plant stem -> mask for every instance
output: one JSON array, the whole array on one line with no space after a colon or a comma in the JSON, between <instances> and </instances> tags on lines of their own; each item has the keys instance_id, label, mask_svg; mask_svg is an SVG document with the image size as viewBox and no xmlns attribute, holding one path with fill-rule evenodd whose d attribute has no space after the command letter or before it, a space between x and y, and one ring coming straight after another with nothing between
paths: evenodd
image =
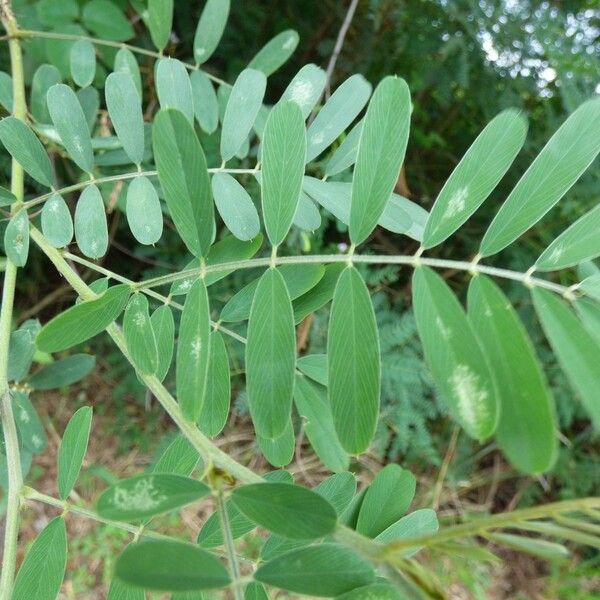
<instances>
[{"instance_id":1,"label":"plant stem","mask_svg":"<svg viewBox=\"0 0 600 600\"><path fill-rule=\"evenodd\" d=\"M501 278L517 281L525 285L541 287L565 296L570 294L568 287L524 273L467 261L461 261L421 257L417 258L413 255L355 255L351 259L352 263L373 264L390 264L414 267L422 265L443 269L448 269L485 274ZM348 262L349 258L346 254L336 255L282 256L275 257L275 265L316 263L323 264ZM221 272L242 269L246 269L270 266L273 261L272 257L265 257L211 265L206 265L204 273ZM200 275L200 268L195 268L146 280L136 284L136 289L146 289L170 283L191 277L196 277Z\"/></svg>"},{"instance_id":2,"label":"plant stem","mask_svg":"<svg viewBox=\"0 0 600 600\"><path fill-rule=\"evenodd\" d=\"M8 385L8 355L16 281L17 267L7 258L4 280L0 313L0 410L5 444L8 475L7 505L2 563L2 570L0 576L0 600L9 600L12 593L16 563L17 546L20 516L20 492L23 485L18 437L12 407L12 400ZM23 63L20 41L16 38L9 41L13 91L13 116L24 121L27 111L25 97ZM11 190L17 201L10 207L13 215L22 205L24 191L24 175L23 168L16 160L12 158L11 173ZM12 36L18 29L13 13L10 0L0 0L0 19L8 34Z\"/></svg>"},{"instance_id":3,"label":"plant stem","mask_svg":"<svg viewBox=\"0 0 600 600\"><path fill-rule=\"evenodd\" d=\"M125 48L135 53L157 59L164 58L163 54L135 46L120 42L101 39L83 35L73 34L67 34L47 31L29 30L21 30L10 31L8 36L3 36L0 41L16 39L37 38L52 39L70 41L86 40L96 45L118 48ZM220 85L231 87L231 84L215 76L208 72L204 71L209 79ZM198 65L183 62L184 66L189 70L199 70Z\"/></svg>"},{"instance_id":4,"label":"plant stem","mask_svg":"<svg viewBox=\"0 0 600 600\"><path fill-rule=\"evenodd\" d=\"M234 600L243 600L243 593L239 583L241 575L236 552L229 521L229 517L224 497L223 491L220 487L216 492L217 505L224 543L226 549L232 581L231 586L234 598Z\"/></svg>"}]
</instances>

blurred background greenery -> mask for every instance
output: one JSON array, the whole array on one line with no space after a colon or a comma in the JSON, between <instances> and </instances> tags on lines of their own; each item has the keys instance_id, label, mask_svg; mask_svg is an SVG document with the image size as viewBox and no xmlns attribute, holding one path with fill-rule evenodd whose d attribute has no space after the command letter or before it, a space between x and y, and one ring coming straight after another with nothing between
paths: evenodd
<instances>
[{"instance_id":1,"label":"blurred background greenery","mask_svg":"<svg viewBox=\"0 0 600 600\"><path fill-rule=\"evenodd\" d=\"M333 89L348 76L359 71L374 85L387 73L407 79L414 105L409 146L398 189L428 210L444 182L485 123L509 105L524 109L530 120L528 141L513 167L478 214L436 251L440 257L471 258L483 231L512 186L567 114L600 89L600 9L596 0L537 2L533 0L359 0L330 83ZM383 463L396 460L420 479L423 504L437 504L442 515L483 510L504 510L539 502L600 494L599 442L547 346L525 295L520 286L505 287L531 332L551 384L564 437L554 471L540 478L522 477L512 469L491 444L479 447L456 431L438 400L422 356L410 306L409 272L395 267L364 271L373 294L381 335L383 368L382 413L374 450L352 468L367 479ZM90 346L100 362L96 374L67 396L51 394L36 399L47 425L61 431L68 417L82 403L94 404L98 439L85 473L90 498L99 483L135 470L162 448L171 427L139 384L135 375L106 340L97 340ZM300 33L300 43L292 59L270 78L266 101L274 102L300 67L309 61L326 68L350 3L345 0L234 0L224 37L207 69L230 82L274 34L291 27ZM461 581L452 598L592 598L598 581L599 556L590 551L562 567L545 567L532 560L507 561L501 566L483 563L478 568L440 566L440 576ZM132 238L120 210L119 186L103 191L113 200L110 218L113 244L104 262L106 266L136 280L184 267L189 258L175 234L167 229L157 248L140 247ZM525 270L553 237L600 199L600 169L596 163L539 226L493 260L506 267ZM73 301L70 291L35 251L19 281L16 316L20 323L34 313L45 319ZM101 597L82 592L105 581L111 544L122 545L122 536L104 532L100 549L98 529L83 532L77 543L94 570L77 563L72 570L73 597ZM242 376L233 376L234 411L221 443L241 459L259 461L246 412ZM166 53L188 60L203 0L175 1L174 32ZM296 233L288 241L292 252L331 252L347 239L343 230L324 214L322 226L312 234ZM301 325L302 352L324 352L328 316L325 310ZM417 243L378 229L369 244L372 252L396 254L415 252ZM313 483L323 474L302 443L301 427L298 434L299 476ZM17 16L26 28L48 28L39 21L39 1L15 1ZM213 288L218 301L224 302L255 274L244 272L223 280ZM150 112L157 105L152 82L152 59L139 57L145 84L145 105ZM49 475L51 460L36 459L29 478L42 488ZM218 164L216 138L201 136L210 163ZM10 167L8 154L0 149L0 184L6 185ZM75 177L66 161L57 161L54 167L64 183ZM36 41L28 43L28 78L38 63ZM139 25L135 44L152 48L144 27ZM241 366L241 347L228 344L233 366ZM128 2L116 0L136 24L137 14ZM5 46L0 51L0 70L10 70ZM111 53L104 53L104 67L111 69ZM451 281L464 290L460 275ZM37 191L29 181L31 196Z\"/></svg>"}]
</instances>

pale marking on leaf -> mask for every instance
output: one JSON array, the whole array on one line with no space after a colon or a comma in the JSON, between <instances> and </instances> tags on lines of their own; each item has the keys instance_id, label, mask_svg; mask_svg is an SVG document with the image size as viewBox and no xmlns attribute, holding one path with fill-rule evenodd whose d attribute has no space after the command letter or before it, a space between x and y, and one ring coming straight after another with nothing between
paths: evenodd
<instances>
[{"instance_id":1,"label":"pale marking on leaf","mask_svg":"<svg viewBox=\"0 0 600 600\"><path fill-rule=\"evenodd\" d=\"M285 50L291 49L294 45L294 37L292 36L290 36L284 43L282 47Z\"/></svg>"},{"instance_id":2,"label":"pale marking on leaf","mask_svg":"<svg viewBox=\"0 0 600 600\"><path fill-rule=\"evenodd\" d=\"M144 326L146 321L145 315L141 312L137 312L134 317L134 322L137 327L140 328Z\"/></svg>"},{"instance_id":3,"label":"pale marking on leaf","mask_svg":"<svg viewBox=\"0 0 600 600\"><path fill-rule=\"evenodd\" d=\"M556 264L563 254L564 252L564 247L561 243L554 248L554 249L550 256L549 260L554 264Z\"/></svg>"},{"instance_id":4,"label":"pale marking on leaf","mask_svg":"<svg viewBox=\"0 0 600 600\"><path fill-rule=\"evenodd\" d=\"M489 396L487 390L481 388L479 377L468 365L460 364L455 367L449 381L458 402L458 412L463 421L475 430L479 429L479 424L488 419L489 415L485 402Z\"/></svg>"},{"instance_id":5,"label":"pale marking on leaf","mask_svg":"<svg viewBox=\"0 0 600 600\"><path fill-rule=\"evenodd\" d=\"M312 138L311 143L316 144L320 144L323 142L324 138L324 134L322 131L312 136Z\"/></svg>"},{"instance_id":6,"label":"pale marking on leaf","mask_svg":"<svg viewBox=\"0 0 600 600\"><path fill-rule=\"evenodd\" d=\"M456 190L450 199L447 207L444 213L443 218L451 218L464 211L467 197L468 197L468 187L466 186L457 190Z\"/></svg>"},{"instance_id":7,"label":"pale marking on leaf","mask_svg":"<svg viewBox=\"0 0 600 600\"><path fill-rule=\"evenodd\" d=\"M448 340L451 336L451 330L447 327L445 325L440 316L436 317L436 324L439 329L440 333L444 339Z\"/></svg>"},{"instance_id":8,"label":"pale marking on leaf","mask_svg":"<svg viewBox=\"0 0 600 600\"><path fill-rule=\"evenodd\" d=\"M310 102L313 92L313 84L309 81L305 81L299 80L294 82L293 83L290 92L290 98L295 102L301 106L304 106L309 100Z\"/></svg>"},{"instance_id":9,"label":"pale marking on leaf","mask_svg":"<svg viewBox=\"0 0 600 600\"><path fill-rule=\"evenodd\" d=\"M30 420L29 414L27 412L24 408L21 408L19 415L19 418L22 423L28 423Z\"/></svg>"},{"instance_id":10,"label":"pale marking on leaf","mask_svg":"<svg viewBox=\"0 0 600 600\"><path fill-rule=\"evenodd\" d=\"M31 441L35 447L40 447L43 445L42 440L37 434L34 434L31 439Z\"/></svg>"},{"instance_id":11,"label":"pale marking on leaf","mask_svg":"<svg viewBox=\"0 0 600 600\"><path fill-rule=\"evenodd\" d=\"M147 510L152 509L158 506L168 498L164 495L159 493L154 487L153 478L151 477L146 479L142 479L137 482L131 490L117 486L114 491L113 499L113 503L115 507L121 510Z\"/></svg>"},{"instance_id":12,"label":"pale marking on leaf","mask_svg":"<svg viewBox=\"0 0 600 600\"><path fill-rule=\"evenodd\" d=\"M196 337L192 342L191 347L191 351L194 358L197 359L201 356L200 355L202 348L202 342L200 337Z\"/></svg>"}]
</instances>

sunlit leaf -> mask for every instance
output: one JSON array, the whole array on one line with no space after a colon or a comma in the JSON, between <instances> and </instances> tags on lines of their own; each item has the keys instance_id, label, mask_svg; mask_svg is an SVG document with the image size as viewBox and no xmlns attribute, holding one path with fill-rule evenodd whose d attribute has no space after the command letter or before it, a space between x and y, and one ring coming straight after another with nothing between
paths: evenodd
<instances>
[{"instance_id":1,"label":"sunlit leaf","mask_svg":"<svg viewBox=\"0 0 600 600\"><path fill-rule=\"evenodd\" d=\"M104 255L108 248L108 231L107 222L104 204L99 189L94 185L89 185L82 192L77 202L74 220L75 237L79 248L85 256L95 259Z\"/></svg>"},{"instance_id":2,"label":"sunlit leaf","mask_svg":"<svg viewBox=\"0 0 600 600\"><path fill-rule=\"evenodd\" d=\"M142 162L144 155L144 135L143 118L141 106L141 99L130 74L122 72L115 72L108 76L105 83L105 91L106 103L113 126L123 148L133 163L138 165Z\"/></svg>"},{"instance_id":3,"label":"sunlit leaf","mask_svg":"<svg viewBox=\"0 0 600 600\"><path fill-rule=\"evenodd\" d=\"M192 286L186 298L181 318L177 348L176 365L176 375L177 397L185 416L193 422L197 422L202 410L208 372L210 349L210 319L208 295L203 281L199 278Z\"/></svg>"},{"instance_id":4,"label":"sunlit leaf","mask_svg":"<svg viewBox=\"0 0 600 600\"><path fill-rule=\"evenodd\" d=\"M129 545L118 558L115 567L115 575L124 582L142 588L164 591L189 591L220 588L229 584L230 580L226 569L215 556L197 546L184 542L165 540L149 540Z\"/></svg>"},{"instance_id":5,"label":"sunlit leaf","mask_svg":"<svg viewBox=\"0 0 600 600\"><path fill-rule=\"evenodd\" d=\"M239 510L249 519L272 532L282 536L297 539L313 539L323 537L332 532L336 525L337 519L335 510L322 496L304 487L285 483L270 483L266 482L241 486L234 489L231 496L232 501Z\"/></svg>"},{"instance_id":6,"label":"sunlit leaf","mask_svg":"<svg viewBox=\"0 0 600 600\"><path fill-rule=\"evenodd\" d=\"M330 318L328 338L328 390L335 427L342 446L348 453L357 454L363 452L367 449L374 435L379 410L380 392L380 352L377 326L368 290L361 276L354 267L349 267L340 274L335 290Z\"/></svg>"},{"instance_id":7,"label":"sunlit leaf","mask_svg":"<svg viewBox=\"0 0 600 600\"><path fill-rule=\"evenodd\" d=\"M362 75L357 74L350 77L339 86L319 112L307 131L307 162L312 161L336 140L354 120L365 106L371 93L372 87L370 83L366 81Z\"/></svg>"},{"instance_id":8,"label":"sunlit leaf","mask_svg":"<svg viewBox=\"0 0 600 600\"><path fill-rule=\"evenodd\" d=\"M354 244L359 244L367 238L374 228L382 215L396 184L405 154L410 125L410 116L412 108L409 89L405 81L396 77L386 77L379 83L372 96L363 124L353 178L349 225L350 238Z\"/></svg>"},{"instance_id":9,"label":"sunlit leaf","mask_svg":"<svg viewBox=\"0 0 600 600\"><path fill-rule=\"evenodd\" d=\"M256 580L269 585L301 594L330 597L340 595L353 589L374 582L374 570L369 563L344 546L330 543L325 543L291 551L261 565L254 574Z\"/></svg>"},{"instance_id":10,"label":"sunlit leaf","mask_svg":"<svg viewBox=\"0 0 600 600\"><path fill-rule=\"evenodd\" d=\"M297 32L290 29L282 32L271 39L253 58L247 67L263 72L267 77L277 70L288 60L295 50L299 41L299 37Z\"/></svg>"},{"instance_id":11,"label":"sunlit leaf","mask_svg":"<svg viewBox=\"0 0 600 600\"><path fill-rule=\"evenodd\" d=\"M236 179L227 173L215 173L212 178L212 188L214 200L218 211L228 229L239 239L245 241L253 239L260 232L260 223L258 213L252 200L244 188Z\"/></svg>"},{"instance_id":12,"label":"sunlit leaf","mask_svg":"<svg viewBox=\"0 0 600 600\"><path fill-rule=\"evenodd\" d=\"M12 600L57 600L65 572L67 557L67 539L65 522L63 517L56 517L45 527L37 537L28 552L20 568L15 581L11 597Z\"/></svg>"},{"instance_id":13,"label":"sunlit leaf","mask_svg":"<svg viewBox=\"0 0 600 600\"><path fill-rule=\"evenodd\" d=\"M294 324L290 298L284 279L278 269L268 269L261 278L255 292L249 319L246 350L246 378L249 408L253 423L257 434L267 438L276 438L282 434L289 421L291 409L296 353Z\"/></svg>"},{"instance_id":14,"label":"sunlit leaf","mask_svg":"<svg viewBox=\"0 0 600 600\"><path fill-rule=\"evenodd\" d=\"M221 156L224 162L234 157L248 137L262 103L266 87L266 78L264 74L251 68L247 68L241 72L234 84L229 96L223 118L220 147Z\"/></svg>"},{"instance_id":15,"label":"sunlit leaf","mask_svg":"<svg viewBox=\"0 0 600 600\"><path fill-rule=\"evenodd\" d=\"M534 474L545 472L553 465L557 451L556 426L553 402L544 375L526 331L509 301L499 288L488 277L478 276L470 283L468 299L469 318L494 368L500 409L500 418L496 434L497 443L513 465L523 472Z\"/></svg>"},{"instance_id":16,"label":"sunlit leaf","mask_svg":"<svg viewBox=\"0 0 600 600\"><path fill-rule=\"evenodd\" d=\"M51 245L57 248L65 247L72 241L73 235L73 221L68 207L61 195L53 194L43 205L41 216L41 227L45 238Z\"/></svg>"},{"instance_id":17,"label":"sunlit leaf","mask_svg":"<svg viewBox=\"0 0 600 600\"><path fill-rule=\"evenodd\" d=\"M161 109L177 109L185 116L189 123L193 125L194 119L194 105L192 88L189 76L186 68L183 63L176 59L168 58L161 58L156 65L156 87Z\"/></svg>"},{"instance_id":18,"label":"sunlit leaf","mask_svg":"<svg viewBox=\"0 0 600 600\"><path fill-rule=\"evenodd\" d=\"M425 357L437 386L454 417L470 437L483 441L494 433L499 419L499 404L490 366L473 329L456 297L440 276L427 267L418 267L413 275L413 304L419 335L423 344Z\"/></svg>"},{"instance_id":19,"label":"sunlit leaf","mask_svg":"<svg viewBox=\"0 0 600 600\"><path fill-rule=\"evenodd\" d=\"M545 333L562 368L591 418L596 430L600 430L600 404L598 400L598 391L600 387L600 372L598 368L597 359L600 354L600 345L586 329L577 317L562 300L549 291L537 287L532 289L532 295L535 307Z\"/></svg>"},{"instance_id":20,"label":"sunlit leaf","mask_svg":"<svg viewBox=\"0 0 600 600\"><path fill-rule=\"evenodd\" d=\"M53 185L52 167L48 156L41 143L30 128L23 122L15 117L6 117L0 121L0 140L6 149L31 177L40 183L48 187Z\"/></svg>"},{"instance_id":21,"label":"sunlit leaf","mask_svg":"<svg viewBox=\"0 0 600 600\"><path fill-rule=\"evenodd\" d=\"M178 231L189 250L196 256L206 256L211 245L214 226L214 210L205 156L194 129L181 112L172 109L159 111L155 118L153 126L153 146L158 174L170 214Z\"/></svg>"},{"instance_id":22,"label":"sunlit leaf","mask_svg":"<svg viewBox=\"0 0 600 600\"><path fill-rule=\"evenodd\" d=\"M45 352L58 352L64 350L93 337L102 331L118 317L126 306L130 293L129 285L122 284L110 287L100 298L79 303L56 316L43 327L36 339L38 349Z\"/></svg>"},{"instance_id":23,"label":"sunlit leaf","mask_svg":"<svg viewBox=\"0 0 600 600\"><path fill-rule=\"evenodd\" d=\"M200 17L195 34L194 41L194 58L197 64L201 64L207 61L214 52L220 41L228 18L230 6L230 0L207 0Z\"/></svg>"},{"instance_id":24,"label":"sunlit leaf","mask_svg":"<svg viewBox=\"0 0 600 600\"><path fill-rule=\"evenodd\" d=\"M74 413L66 427L60 446L58 456L58 472L57 479L60 498L64 500L68 497L77 480L87 449L92 420L92 407L83 406Z\"/></svg>"},{"instance_id":25,"label":"sunlit leaf","mask_svg":"<svg viewBox=\"0 0 600 600\"><path fill-rule=\"evenodd\" d=\"M121 480L104 491L98 499L96 507L99 515L107 519L124 521L141 520L159 514L171 511L196 501L209 493L209 488L202 482L180 475L157 473L155 474L141 475Z\"/></svg>"},{"instance_id":26,"label":"sunlit leaf","mask_svg":"<svg viewBox=\"0 0 600 600\"><path fill-rule=\"evenodd\" d=\"M600 98L594 98L580 105L561 126L542 150L514 188L496 215L484 237L480 249L481 256L489 256L495 254L510 244L545 215L572 186L592 162L600 150Z\"/></svg>"},{"instance_id":27,"label":"sunlit leaf","mask_svg":"<svg viewBox=\"0 0 600 600\"><path fill-rule=\"evenodd\" d=\"M509 109L502 112L491 121L478 136L449 177L437 198L430 214L423 239L423 248L430 248L442 242L459 229L474 212L479 208L496 186L509 168L523 145L527 132L527 120L519 110Z\"/></svg>"},{"instance_id":28,"label":"sunlit leaf","mask_svg":"<svg viewBox=\"0 0 600 600\"><path fill-rule=\"evenodd\" d=\"M306 64L300 70L294 77L282 95L280 102L293 101L300 107L303 117L307 118L315 106L322 94L325 86L326 78L326 74L324 70L313 64Z\"/></svg>"}]
</instances>

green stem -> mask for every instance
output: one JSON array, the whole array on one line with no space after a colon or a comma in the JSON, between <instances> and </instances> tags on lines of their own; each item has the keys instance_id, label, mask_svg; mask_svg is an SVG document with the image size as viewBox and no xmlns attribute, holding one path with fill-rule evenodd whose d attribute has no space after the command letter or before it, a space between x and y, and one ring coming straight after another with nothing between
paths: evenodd
<instances>
[{"instance_id":1,"label":"green stem","mask_svg":"<svg viewBox=\"0 0 600 600\"><path fill-rule=\"evenodd\" d=\"M158 175L154 169L149 171L138 171L103 177L91 179L58 189L33 198L23 203L23 207L28 209L36 206L44 202L55 194L61 195L82 189L92 184L101 184L127 180L132 179L138 176L154 177ZM253 174L257 171L253 169L231 169L209 168L208 173L224 172L232 174Z\"/></svg>"},{"instance_id":2,"label":"green stem","mask_svg":"<svg viewBox=\"0 0 600 600\"><path fill-rule=\"evenodd\" d=\"M86 40L96 45L118 48L125 48L135 53L156 59L163 58L163 54L135 46L124 43L101 39L83 35L73 34L67 34L55 32L22 29L11 32L7 36L3 36L0 41L6 40L10 41L14 39L38 38L71 41ZM211 81L231 88L231 84L215 76L208 72L204 71ZM189 70L199 70L198 65L183 62L184 66Z\"/></svg>"},{"instance_id":3,"label":"green stem","mask_svg":"<svg viewBox=\"0 0 600 600\"><path fill-rule=\"evenodd\" d=\"M421 257L417 258L413 255L355 255L351 259L352 263L405 265L411 267L416 267L422 265L443 269L448 269L485 274L501 278L517 281L525 285L544 288L565 296L570 296L570 292L568 287L524 273L472 262ZM318 263L318 264L348 262L348 255L311 255L307 256L265 257L211 265L206 265L204 273L218 272L271 266L274 262L278 265ZM196 277L200 275L200 268L195 268L146 280L136 284L136 289L146 289L163 285L191 277Z\"/></svg>"},{"instance_id":4,"label":"green stem","mask_svg":"<svg viewBox=\"0 0 600 600\"><path fill-rule=\"evenodd\" d=\"M241 577L239 565L230 525L226 504L224 498L223 490L219 488L216 493L217 504L218 512L230 569L232 582L231 584L234 600L243 600L243 594L241 586L239 584Z\"/></svg>"},{"instance_id":5,"label":"green stem","mask_svg":"<svg viewBox=\"0 0 600 600\"><path fill-rule=\"evenodd\" d=\"M153 394L182 432L201 455L206 464L213 464L223 469L239 481L247 483L263 481L261 477L239 463L217 447L198 428L196 424L185 418L177 402L169 392L155 376L139 372L139 377ZM96 296L92 291L73 269L68 264L57 249L51 246L40 232L34 227L30 227L30 238L36 243L79 295L84 299L92 299ZM127 360L134 366L127 349L123 333L117 324L113 323L107 329L108 333Z\"/></svg>"},{"instance_id":6,"label":"green stem","mask_svg":"<svg viewBox=\"0 0 600 600\"><path fill-rule=\"evenodd\" d=\"M7 500L2 566L0 577L0 600L9 600L12 593L16 563L17 546L20 516L20 492L23 485L19 444L12 407L12 400L8 385L8 352L16 283L17 267L7 258L5 271L0 316L0 408L6 453L8 475ZM20 42L17 38L9 40L9 46L13 91L13 115L20 120L25 120L27 110L25 96L23 62ZM11 173L11 190L17 201L10 207L13 215L22 205L24 193L24 175L23 168L16 160L12 158ZM12 9L10 0L0 0L0 19L8 34L13 35L18 29Z\"/></svg>"}]
</instances>

